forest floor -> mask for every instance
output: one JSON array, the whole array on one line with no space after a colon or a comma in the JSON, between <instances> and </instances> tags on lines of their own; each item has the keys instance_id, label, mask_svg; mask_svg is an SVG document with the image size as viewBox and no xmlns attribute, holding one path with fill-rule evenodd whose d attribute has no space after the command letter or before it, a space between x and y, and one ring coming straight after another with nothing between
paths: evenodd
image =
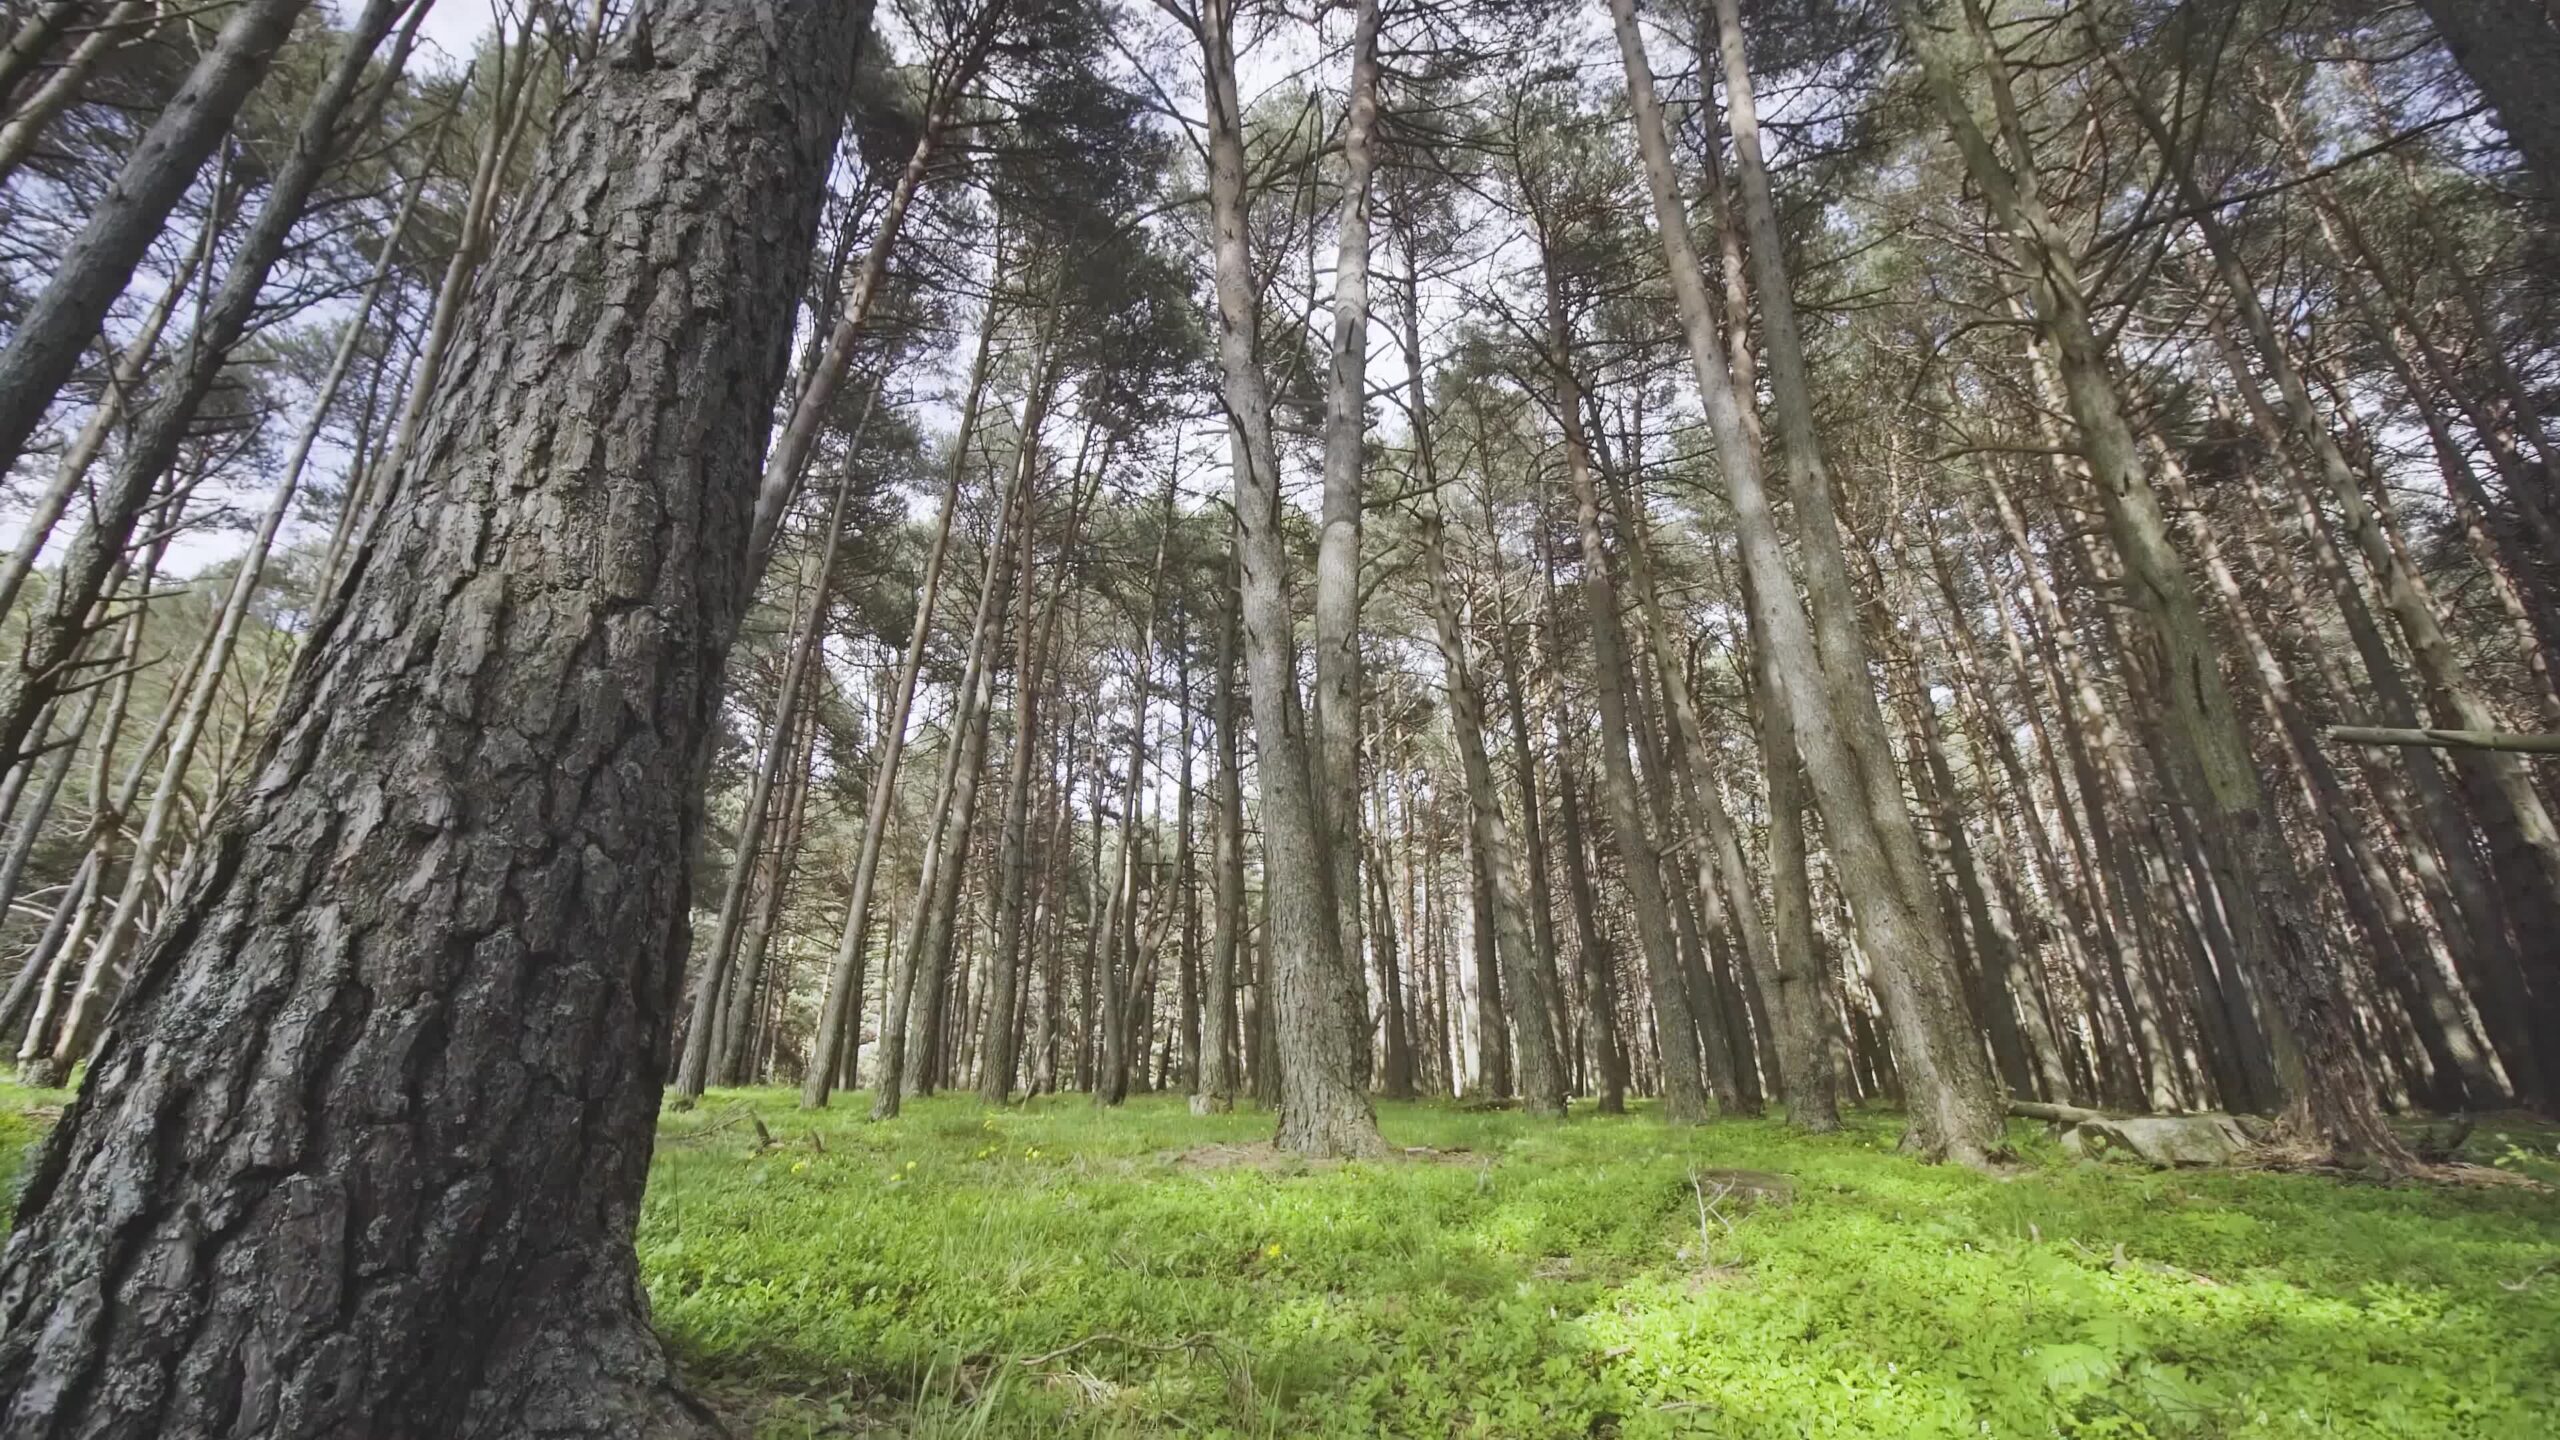
<instances>
[{"instance_id":1,"label":"forest floor","mask_svg":"<svg viewBox=\"0 0 2560 1440\"><path fill-rule=\"evenodd\" d=\"M1679 1133L1643 1112L1542 1126L1516 1114L1382 1103L1389 1140L1415 1152L1386 1164L1312 1165L1270 1152L1267 1114L1193 1118L1178 1097L1143 1096L1108 1114L1071 1095L995 1113L959 1096L911 1102L903 1119L873 1125L859 1093L812 1117L785 1091L731 1091L666 1119L639 1245L660 1328L742 1436L1781 1436L2458 1436L2545 1440L2560 1432L2560 1194L2530 1186L2384 1185L2303 1174L2160 1172L2067 1160L2031 1126L2017 1126L2020 1165L2000 1178L1898 1157L1895 1115L1862 1111L1835 1137L1797 1137L1775 1121L1733 1120ZM2494 1116L2473 1132L2462 1158L2560 1182L2560 1129ZM0 1086L0 1164L37 1135L63 1097Z\"/></svg>"}]
</instances>

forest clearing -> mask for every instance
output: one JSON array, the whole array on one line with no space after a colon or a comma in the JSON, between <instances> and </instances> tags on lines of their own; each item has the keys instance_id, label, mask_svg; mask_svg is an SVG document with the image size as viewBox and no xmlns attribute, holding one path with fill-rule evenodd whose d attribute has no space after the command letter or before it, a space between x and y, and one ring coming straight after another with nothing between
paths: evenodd
<instances>
[{"instance_id":1,"label":"forest clearing","mask_svg":"<svg viewBox=\"0 0 2560 1440\"><path fill-rule=\"evenodd\" d=\"M2560 1404L2560 0L0 0L0 1066L9 1217L0 1253L0 1440L733 1440L829 1436L2553 1437Z\"/></svg>"}]
</instances>

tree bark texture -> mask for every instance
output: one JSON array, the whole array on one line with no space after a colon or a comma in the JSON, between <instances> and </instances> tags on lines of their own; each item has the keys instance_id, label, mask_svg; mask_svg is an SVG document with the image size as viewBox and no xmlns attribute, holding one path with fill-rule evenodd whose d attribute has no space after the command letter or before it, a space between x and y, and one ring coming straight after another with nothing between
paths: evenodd
<instances>
[{"instance_id":1,"label":"tree bark texture","mask_svg":"<svg viewBox=\"0 0 2560 1440\"><path fill-rule=\"evenodd\" d=\"M0 1378L13 1437L688 1436L715 1433L650 1332L632 1250L685 944L685 868L698 834L725 651L744 603L749 506L864 9L807 0L669 0L610 60L582 71L436 398L401 499L338 621L306 652L260 766L129 985L83 1095L42 1148L0 1267Z\"/></svg>"}]
</instances>

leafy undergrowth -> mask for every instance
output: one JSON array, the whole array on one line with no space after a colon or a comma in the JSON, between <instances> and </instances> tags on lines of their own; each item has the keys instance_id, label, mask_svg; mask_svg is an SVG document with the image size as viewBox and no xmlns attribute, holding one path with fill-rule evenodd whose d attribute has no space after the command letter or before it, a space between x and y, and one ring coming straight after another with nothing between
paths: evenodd
<instances>
[{"instance_id":1,"label":"leafy undergrowth","mask_svg":"<svg viewBox=\"0 0 2560 1440\"><path fill-rule=\"evenodd\" d=\"M1661 1436L2552 1437L2560 1426L2560 1196L2524 1187L2383 1186L2292 1174L2159 1173L2072 1163L2020 1125L2021 1166L2000 1179L1900 1158L1893 1115L1855 1114L1843 1135L1808 1139L1761 1120L1676 1132L1648 1116L1577 1116L1561 1127L1435 1105L1382 1105L1389 1140L1427 1153L1381 1164L1309 1165L1268 1151L1269 1116L1191 1117L1177 1098L1143 1097L1107 1114L1072 1096L996 1113L951 1096L911 1103L903 1119L872 1125L858 1094L813 1117L783 1091L720 1092L666 1121L639 1247L659 1326L740 1434L777 1440L840 1436ZM2560 1181L2560 1132L2519 1120L2480 1124L2464 1158ZM0 1167L10 1170L64 1097L0 1086Z\"/></svg>"},{"instance_id":2,"label":"leafy undergrowth","mask_svg":"<svg viewBox=\"0 0 2560 1440\"><path fill-rule=\"evenodd\" d=\"M1895 1116L1857 1115L1839 1137L1799 1138L1772 1121L1727 1121L1684 1134L1641 1114L1543 1127L1518 1115L1383 1105L1390 1141L1434 1153L1388 1163L1307 1167L1268 1154L1269 1116L1190 1117L1176 1098L1142 1098L1108 1115L1071 1096L992 1114L961 1098L913 1102L897 1122L866 1124L860 1095L812 1118L779 1092L730 1092L668 1119L640 1247L658 1318L699 1382L759 1435L1726 1436L2549 1436L2560 1432L2560 1197L2524 1187L2387 1187L2306 1175L2161 1173L2074 1164L2020 1126L2021 1167L1999 1179L1898 1157ZM2554 1178L2555 1132L2521 1123L2481 1125L2465 1156Z\"/></svg>"}]
</instances>

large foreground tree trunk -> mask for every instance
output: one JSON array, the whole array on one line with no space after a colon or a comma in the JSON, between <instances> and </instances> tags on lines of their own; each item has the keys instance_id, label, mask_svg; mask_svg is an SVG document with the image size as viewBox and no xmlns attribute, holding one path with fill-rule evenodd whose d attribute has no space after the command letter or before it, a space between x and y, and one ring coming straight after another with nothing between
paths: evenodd
<instances>
[{"instance_id":1,"label":"large foreground tree trunk","mask_svg":"<svg viewBox=\"0 0 2560 1440\"><path fill-rule=\"evenodd\" d=\"M2420 0L2455 59L2482 91L2547 200L2560 205L2560 84L2560 23L2549 10L2523 0Z\"/></svg>"},{"instance_id":2,"label":"large foreground tree trunk","mask_svg":"<svg viewBox=\"0 0 2560 1440\"><path fill-rule=\"evenodd\" d=\"M650 1333L632 1248L667 1052L722 661L742 606L753 486L864 8L805 0L668 0L614 60L585 69L464 332L377 548L305 658L261 768L134 975L87 1086L36 1161L0 1271L0 1382L9 1436L670 1436L714 1433Z\"/></svg>"}]
</instances>

